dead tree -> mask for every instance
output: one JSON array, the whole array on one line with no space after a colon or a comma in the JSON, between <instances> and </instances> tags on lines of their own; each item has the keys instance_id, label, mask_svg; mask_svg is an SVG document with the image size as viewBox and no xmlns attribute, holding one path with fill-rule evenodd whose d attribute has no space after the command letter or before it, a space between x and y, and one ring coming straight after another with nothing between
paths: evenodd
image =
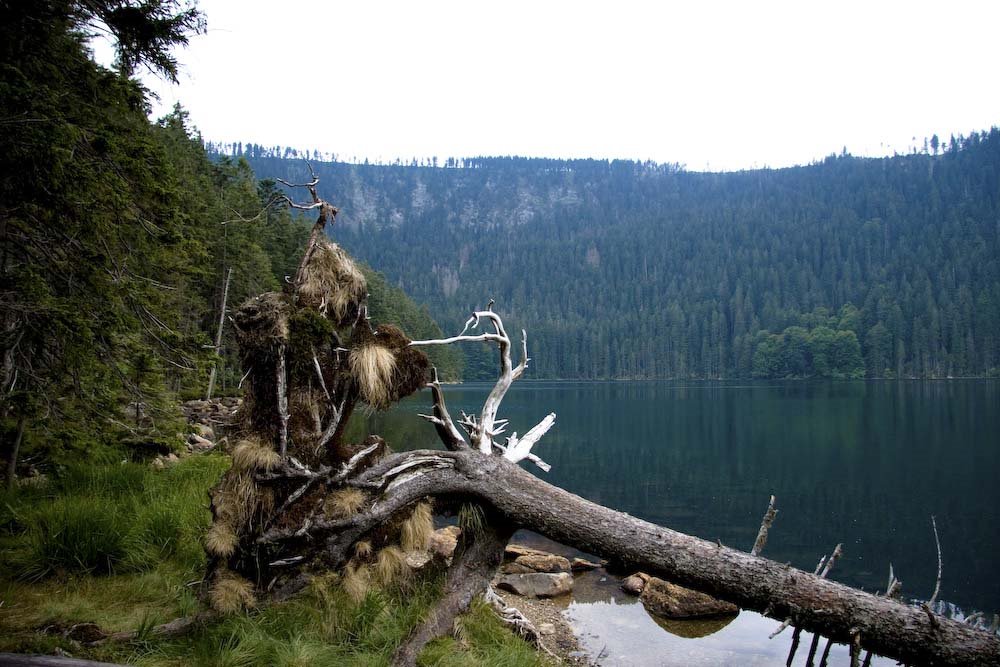
<instances>
[{"instance_id":1,"label":"dead tree","mask_svg":"<svg viewBox=\"0 0 1000 667\"><path fill-rule=\"evenodd\" d=\"M338 211L317 196L315 176L306 186L313 202L296 206L320 211L298 270L284 293L266 293L242 305L233 318L245 370L244 439L234 449L232 468L212 492L213 524L204 541L210 558L206 597L221 614L296 594L317 574L340 571L344 588L359 595L370 581L385 583L407 576L406 551L424 547L432 527L432 514L467 503L481 508L488 528L465 537L447 573L444 595L437 607L398 650L393 664L412 665L425 642L451 629L453 620L480 593L501 607L502 617L531 639L533 629L514 611L504 607L488 587L510 535L517 529L529 529L577 549L618 562L842 642L913 664L1000 664L1000 640L997 636L887 597L879 597L759 556L774 512L768 512L753 554L670 530L593 503L545 482L518 465L527 460L545 472L550 468L532 449L556 421L553 413L519 437L498 417L504 396L528 367L526 334L522 331L519 364L513 365L511 340L492 304L472 315L461 333L451 338L410 342L396 326L374 325L366 316L364 279L345 252L327 239L324 229ZM478 415L450 416L442 389L419 347L470 341L496 344L500 354L500 375ZM344 425L357 404L383 409L426 384L431 388L432 410L425 418L433 424L445 449L392 453L378 435L353 444L344 440Z\"/></svg>"}]
</instances>

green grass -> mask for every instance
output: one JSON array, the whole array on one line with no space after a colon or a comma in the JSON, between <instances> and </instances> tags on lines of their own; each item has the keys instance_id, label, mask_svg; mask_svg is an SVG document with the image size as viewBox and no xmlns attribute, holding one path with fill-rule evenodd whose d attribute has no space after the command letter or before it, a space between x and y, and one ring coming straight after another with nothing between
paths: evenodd
<instances>
[{"instance_id":1,"label":"green grass","mask_svg":"<svg viewBox=\"0 0 1000 667\"><path fill-rule=\"evenodd\" d=\"M210 520L206 491L229 465L223 456L210 456L188 459L161 472L137 463L68 468L45 486L30 487L0 496L0 506L5 508L0 520L8 535L21 538L12 540L3 564L19 578L37 581L57 574L82 573L101 575L139 572L157 567L167 559L193 570L203 563L203 555L199 540Z\"/></svg>"},{"instance_id":2,"label":"green grass","mask_svg":"<svg viewBox=\"0 0 1000 667\"><path fill-rule=\"evenodd\" d=\"M44 485L23 486L12 493L0 493L0 651L51 653L57 646L78 657L159 667L174 666L292 667L297 665L386 666L394 650L432 606L441 589L440 574L420 578L403 588L373 589L359 602L352 601L331 574L295 600L211 623L172 640L153 639L148 630L155 625L202 609L195 593L205 565L200 539L210 520L207 493L229 464L225 456L193 456L163 471L132 463L70 468ZM508 631L485 605L477 605L459 622L456 637L434 641L421 656L422 666L470 665L523 667L549 664L546 659ZM64 627L82 622L95 622L107 631L138 630L140 638L130 643L85 649L56 635L39 632L46 626Z\"/></svg>"}]
</instances>

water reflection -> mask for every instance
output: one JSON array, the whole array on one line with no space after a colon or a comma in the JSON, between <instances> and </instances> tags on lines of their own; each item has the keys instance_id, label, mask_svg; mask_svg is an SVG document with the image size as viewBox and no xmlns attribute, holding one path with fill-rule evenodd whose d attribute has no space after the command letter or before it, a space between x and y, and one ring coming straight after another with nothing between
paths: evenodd
<instances>
[{"instance_id":1,"label":"water reflection","mask_svg":"<svg viewBox=\"0 0 1000 667\"><path fill-rule=\"evenodd\" d=\"M603 667L677 667L703 665L710 666L767 666L784 665L792 642L791 629L773 639L767 639L777 626L777 622L752 612L741 612L738 616L725 619L697 621L663 621L648 614L642 604L634 599L630 601L614 599L594 602L571 602L565 613L572 625L583 650L593 657L600 656L599 663ZM839 665L851 664L847 646L834 644L830 650L829 664ZM795 664L804 664L813 635L803 631ZM870 664L880 667L895 666L895 661L875 656ZM819 644L821 652L827 643L822 638Z\"/></svg>"},{"instance_id":2,"label":"water reflection","mask_svg":"<svg viewBox=\"0 0 1000 667\"><path fill-rule=\"evenodd\" d=\"M554 467L545 479L589 499L678 530L749 550L769 494L777 494L779 511L765 555L811 571L820 555L844 541L845 554L832 576L840 581L874 591L884 586L890 561L904 584L903 595L929 598L936 574L936 554L929 516L937 516L945 562L941 597L966 608L1000 611L1000 580L994 576L1000 535L996 529L1000 499L1000 382L985 380L917 382L680 383L676 382L521 382L512 388L500 413L522 434L552 410L558 414L556 426L540 443L538 453ZM409 398L388 415L371 415L363 426L383 434L395 448L439 447L434 430L415 415L429 410L429 394ZM491 385L474 384L445 387L451 413L477 412Z\"/></svg>"}]
</instances>

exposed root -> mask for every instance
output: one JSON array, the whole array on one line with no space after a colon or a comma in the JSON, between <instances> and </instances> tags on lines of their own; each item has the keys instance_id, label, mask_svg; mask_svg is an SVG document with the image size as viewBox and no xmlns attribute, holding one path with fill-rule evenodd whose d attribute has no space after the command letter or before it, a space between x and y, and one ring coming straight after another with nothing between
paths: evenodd
<instances>
[{"instance_id":1,"label":"exposed root","mask_svg":"<svg viewBox=\"0 0 1000 667\"><path fill-rule=\"evenodd\" d=\"M303 305L315 308L339 325L345 324L356 315L357 308L367 296L367 284L364 276L350 257L339 246L323 239L317 242L302 271L297 289L298 302Z\"/></svg>"},{"instance_id":2,"label":"exposed root","mask_svg":"<svg viewBox=\"0 0 1000 667\"><path fill-rule=\"evenodd\" d=\"M504 549L514 529L499 519L491 521L471 542L465 544L455 556L446 578L444 594L435 607L398 648L391 661L393 667L415 667L417 657L429 641L453 631L456 616L467 611L473 599L486 591L490 580L503 559Z\"/></svg>"}]
</instances>

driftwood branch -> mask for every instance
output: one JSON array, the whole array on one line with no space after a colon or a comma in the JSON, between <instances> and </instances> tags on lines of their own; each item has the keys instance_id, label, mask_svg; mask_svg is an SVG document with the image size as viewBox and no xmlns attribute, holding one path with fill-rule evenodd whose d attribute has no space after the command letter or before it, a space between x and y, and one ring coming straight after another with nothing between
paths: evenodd
<instances>
[{"instance_id":1,"label":"driftwood branch","mask_svg":"<svg viewBox=\"0 0 1000 667\"><path fill-rule=\"evenodd\" d=\"M505 430L506 420L496 419L501 404L512 383L522 377L530 360L527 353L527 333L522 329L522 355L517 367L513 366L511 354L511 342L501 317L492 310L493 303L492 299L486 309L474 312L466 322L460 334L449 338L412 341L411 346L443 345L459 342L497 342L500 354L500 372L497 380L485 401L478 418L466 415L460 423L468 432L474 448L486 455L491 455L496 448L505 459L515 462L528 459L545 471L551 467L530 451L532 447L553 426L556 415L551 413L519 439L515 432L503 446L494 439ZM423 416L435 425L444 445L450 449L460 448L465 441L451 420L444 405L444 399L435 373L435 381L430 385L434 394L434 416ZM494 331L473 335L466 333L476 329L484 319L492 325Z\"/></svg>"}]
</instances>

